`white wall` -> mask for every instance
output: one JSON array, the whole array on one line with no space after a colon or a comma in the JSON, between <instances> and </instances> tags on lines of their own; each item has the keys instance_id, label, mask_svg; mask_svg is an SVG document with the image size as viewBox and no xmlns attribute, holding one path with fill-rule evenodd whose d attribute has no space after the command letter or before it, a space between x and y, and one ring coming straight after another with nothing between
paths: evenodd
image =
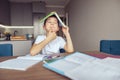
<instances>
[{"instance_id":1,"label":"white wall","mask_svg":"<svg viewBox=\"0 0 120 80\"><path fill-rule=\"evenodd\" d=\"M105 39L109 39L120 40L120 0L71 0L69 5L68 5L66 10L69 14L69 23L70 31L72 38L74 46L76 51L88 51L99 50L99 46L100 40Z\"/></svg>"}]
</instances>

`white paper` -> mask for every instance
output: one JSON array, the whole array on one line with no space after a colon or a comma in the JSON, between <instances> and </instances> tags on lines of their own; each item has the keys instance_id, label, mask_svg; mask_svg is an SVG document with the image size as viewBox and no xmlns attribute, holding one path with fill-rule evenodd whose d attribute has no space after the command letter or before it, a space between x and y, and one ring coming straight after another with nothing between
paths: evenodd
<instances>
[{"instance_id":1,"label":"white paper","mask_svg":"<svg viewBox=\"0 0 120 80\"><path fill-rule=\"evenodd\" d=\"M117 69L118 70L120 70L120 58L114 58L108 57L103 59L100 61L100 62L110 66Z\"/></svg>"},{"instance_id":2,"label":"white paper","mask_svg":"<svg viewBox=\"0 0 120 80\"><path fill-rule=\"evenodd\" d=\"M120 71L118 71L112 68L107 65L101 63L97 60L93 61L92 63L88 62L80 66L79 66L76 68L70 71L66 72L65 71L65 75L74 80L120 80Z\"/></svg>"},{"instance_id":3,"label":"white paper","mask_svg":"<svg viewBox=\"0 0 120 80\"><path fill-rule=\"evenodd\" d=\"M34 56L31 56L29 53L28 55L22 56L17 57L17 59L24 59L33 60L37 60L42 61L43 59L46 55L39 54Z\"/></svg>"},{"instance_id":4,"label":"white paper","mask_svg":"<svg viewBox=\"0 0 120 80\"><path fill-rule=\"evenodd\" d=\"M94 60L99 59L82 53L76 52L60 60L54 62L48 65L58 70L60 70L64 72L66 72L76 68L77 67L83 64L84 64L84 63L89 61L90 62Z\"/></svg>"},{"instance_id":5,"label":"white paper","mask_svg":"<svg viewBox=\"0 0 120 80\"><path fill-rule=\"evenodd\" d=\"M25 70L39 62L41 61L37 60L30 60L24 59L20 59L14 58L16 59L11 59L1 62L0 63L0 68L6 69L10 69L21 70L25 71Z\"/></svg>"},{"instance_id":6,"label":"white paper","mask_svg":"<svg viewBox=\"0 0 120 80\"><path fill-rule=\"evenodd\" d=\"M74 52L76 53L70 55L65 58L65 60L73 62L80 64L82 64L88 61L90 62L95 60L98 59L100 59L92 56L89 56L89 55L82 53L78 52Z\"/></svg>"},{"instance_id":7,"label":"white paper","mask_svg":"<svg viewBox=\"0 0 120 80\"><path fill-rule=\"evenodd\" d=\"M60 70L64 72L71 70L77 67L79 64L74 63L67 61L63 59L61 60L59 60L54 62L48 65L58 70Z\"/></svg>"},{"instance_id":8,"label":"white paper","mask_svg":"<svg viewBox=\"0 0 120 80\"><path fill-rule=\"evenodd\" d=\"M43 60L43 59L46 55L39 54L34 56L31 56L29 53L28 55L22 56L20 56L14 59L10 59L2 62L0 62L0 68L9 69L21 70L25 70L37 63Z\"/></svg>"}]
</instances>

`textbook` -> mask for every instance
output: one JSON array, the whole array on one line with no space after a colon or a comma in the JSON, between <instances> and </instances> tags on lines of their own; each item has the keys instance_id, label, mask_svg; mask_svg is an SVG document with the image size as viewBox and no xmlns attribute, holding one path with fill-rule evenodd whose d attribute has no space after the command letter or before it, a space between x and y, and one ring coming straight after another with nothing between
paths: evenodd
<instances>
[{"instance_id":1,"label":"textbook","mask_svg":"<svg viewBox=\"0 0 120 80\"><path fill-rule=\"evenodd\" d=\"M34 35L35 33L35 36L39 34L42 35L43 35L47 32L45 32L43 27L44 25L44 21L49 17L53 15L55 15L57 18L59 22L59 26L62 27L67 27L64 23L60 18L57 12L50 12L50 13L40 20L39 22L34 29L35 30Z\"/></svg>"},{"instance_id":2,"label":"textbook","mask_svg":"<svg viewBox=\"0 0 120 80\"><path fill-rule=\"evenodd\" d=\"M59 26L66 27L66 26L60 18L58 14L56 13L58 12L52 12L50 13L41 20L40 22L44 22L47 18L53 15L55 15L57 18L60 24L59 25Z\"/></svg>"},{"instance_id":3,"label":"textbook","mask_svg":"<svg viewBox=\"0 0 120 80\"><path fill-rule=\"evenodd\" d=\"M50 63L47 63L43 64L44 67L54 71L60 74L65 76L65 72L69 71L78 67L79 66L80 66L84 63L88 61L90 62L94 60L98 59L98 58L91 56L88 55L83 53L77 52L74 53L69 55L63 58Z\"/></svg>"},{"instance_id":4,"label":"textbook","mask_svg":"<svg viewBox=\"0 0 120 80\"><path fill-rule=\"evenodd\" d=\"M120 72L119 68L114 67L109 65L104 62L107 62L103 60L105 59L101 59L91 56L90 56L86 54L78 52L76 52L74 53L69 55L59 60L49 63L47 63L43 64L44 67L53 71L55 71L55 72L67 77L73 80L119 80L120 78ZM109 63L111 63L110 61ZM107 61L108 63L108 60Z\"/></svg>"}]
</instances>

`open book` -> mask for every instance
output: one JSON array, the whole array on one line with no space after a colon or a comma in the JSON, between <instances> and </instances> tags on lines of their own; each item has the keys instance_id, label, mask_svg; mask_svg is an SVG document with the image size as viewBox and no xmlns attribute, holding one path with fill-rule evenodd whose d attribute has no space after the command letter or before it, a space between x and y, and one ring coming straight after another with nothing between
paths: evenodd
<instances>
[{"instance_id":1,"label":"open book","mask_svg":"<svg viewBox=\"0 0 120 80\"><path fill-rule=\"evenodd\" d=\"M72 54L65 57L65 58L49 63L47 63L43 65L44 67L54 71L60 74L70 78L70 79L75 80L119 80L120 78L120 70L117 68L111 66L107 64L105 64L106 61L102 60L104 59L101 59L87 55L83 53L77 52L76 52ZM107 61L108 63L108 60Z\"/></svg>"},{"instance_id":2,"label":"open book","mask_svg":"<svg viewBox=\"0 0 120 80\"><path fill-rule=\"evenodd\" d=\"M1 62L0 63L0 68L7 69L20 70L24 71L36 64L41 61L43 60L41 59L43 59L45 55L37 54L39 55L32 56L28 54L29 55L22 56L16 57L18 58L11 59Z\"/></svg>"},{"instance_id":3,"label":"open book","mask_svg":"<svg viewBox=\"0 0 120 80\"><path fill-rule=\"evenodd\" d=\"M65 57L54 62L48 63L47 63L43 65L44 67L54 71L62 75L65 75L65 73L78 67L79 66L80 66L84 63L88 62L89 61L90 62L94 60L98 59L98 58L87 55L82 53L76 52L72 54Z\"/></svg>"},{"instance_id":4,"label":"open book","mask_svg":"<svg viewBox=\"0 0 120 80\"><path fill-rule=\"evenodd\" d=\"M52 12L50 13L39 22L44 22L47 18L53 15L55 15L57 18L60 24L59 25L59 26L66 27L66 26L60 18L58 14L56 13L58 12Z\"/></svg>"},{"instance_id":5,"label":"open book","mask_svg":"<svg viewBox=\"0 0 120 80\"><path fill-rule=\"evenodd\" d=\"M34 32L34 34L35 36L39 34L42 35L46 34L45 33L45 31L43 27L44 25L44 21L49 17L53 15L55 15L57 18L59 22L59 26L63 27L67 27L66 26L62 20L61 20L59 16L56 12L52 12L47 15L42 19L41 19L39 23L35 25Z\"/></svg>"}]
</instances>

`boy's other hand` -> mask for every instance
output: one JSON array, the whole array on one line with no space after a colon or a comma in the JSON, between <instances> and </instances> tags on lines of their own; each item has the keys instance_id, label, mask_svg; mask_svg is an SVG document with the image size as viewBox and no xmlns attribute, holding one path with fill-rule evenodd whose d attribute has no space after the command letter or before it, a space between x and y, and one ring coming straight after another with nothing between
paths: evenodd
<instances>
[{"instance_id":1,"label":"boy's other hand","mask_svg":"<svg viewBox=\"0 0 120 80\"><path fill-rule=\"evenodd\" d=\"M65 26L67 27L62 27L62 30L65 36L67 36L69 33L69 27Z\"/></svg>"}]
</instances>

